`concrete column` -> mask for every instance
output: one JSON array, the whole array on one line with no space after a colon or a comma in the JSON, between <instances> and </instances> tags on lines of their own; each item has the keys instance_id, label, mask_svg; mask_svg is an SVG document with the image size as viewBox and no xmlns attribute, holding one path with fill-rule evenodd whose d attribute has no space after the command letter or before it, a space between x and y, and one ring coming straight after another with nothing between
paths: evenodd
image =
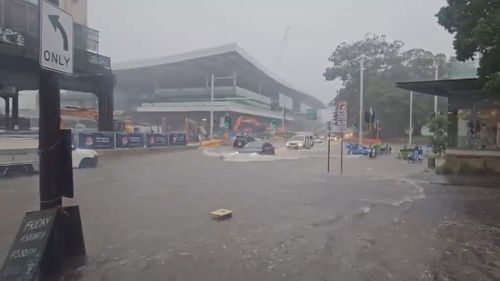
<instances>
[{"instance_id":1,"label":"concrete column","mask_svg":"<svg viewBox=\"0 0 500 281\"><path fill-rule=\"evenodd\" d=\"M5 102L5 128L6 130L10 130L11 126L10 128L10 97L3 97L3 98Z\"/></svg>"},{"instance_id":2,"label":"concrete column","mask_svg":"<svg viewBox=\"0 0 500 281\"><path fill-rule=\"evenodd\" d=\"M236 90L237 84L237 72L235 69L233 72L233 86Z\"/></svg>"},{"instance_id":3,"label":"concrete column","mask_svg":"<svg viewBox=\"0 0 500 281\"><path fill-rule=\"evenodd\" d=\"M97 80L95 93L98 99L98 131L113 131L113 122L114 100L113 94L114 80L114 76L110 75L100 77L96 78Z\"/></svg>"},{"instance_id":4,"label":"concrete column","mask_svg":"<svg viewBox=\"0 0 500 281\"><path fill-rule=\"evenodd\" d=\"M98 130L101 131L105 131L106 125L105 123L106 97L102 95L97 95L98 101Z\"/></svg>"},{"instance_id":5,"label":"concrete column","mask_svg":"<svg viewBox=\"0 0 500 281\"><path fill-rule=\"evenodd\" d=\"M16 92L15 96L12 97L12 111L11 128L14 130L18 130L19 128L19 92Z\"/></svg>"}]
</instances>

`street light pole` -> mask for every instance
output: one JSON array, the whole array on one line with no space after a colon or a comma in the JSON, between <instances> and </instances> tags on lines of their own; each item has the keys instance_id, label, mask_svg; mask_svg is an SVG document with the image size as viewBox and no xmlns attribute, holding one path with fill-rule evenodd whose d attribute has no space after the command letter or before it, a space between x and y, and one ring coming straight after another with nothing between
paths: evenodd
<instances>
[{"instance_id":1,"label":"street light pole","mask_svg":"<svg viewBox=\"0 0 500 281\"><path fill-rule=\"evenodd\" d=\"M210 139L213 140L213 135L214 109L214 84L215 78L214 74L211 74L211 93L210 112L210 122L209 127L210 135Z\"/></svg>"},{"instance_id":2,"label":"street light pole","mask_svg":"<svg viewBox=\"0 0 500 281\"><path fill-rule=\"evenodd\" d=\"M434 73L434 80L438 80L439 70L438 65L436 61L433 61ZM434 113L437 118L438 110L438 97L436 94L434 97Z\"/></svg>"},{"instance_id":3,"label":"street light pole","mask_svg":"<svg viewBox=\"0 0 500 281\"><path fill-rule=\"evenodd\" d=\"M360 103L359 122L359 130L358 141L360 145L362 145L363 139L363 105L364 77L364 62L362 58L360 61Z\"/></svg>"},{"instance_id":4,"label":"street light pole","mask_svg":"<svg viewBox=\"0 0 500 281\"><path fill-rule=\"evenodd\" d=\"M413 91L410 91L410 103L409 128L409 138L408 143L410 147L412 144L413 126Z\"/></svg>"}]
</instances>

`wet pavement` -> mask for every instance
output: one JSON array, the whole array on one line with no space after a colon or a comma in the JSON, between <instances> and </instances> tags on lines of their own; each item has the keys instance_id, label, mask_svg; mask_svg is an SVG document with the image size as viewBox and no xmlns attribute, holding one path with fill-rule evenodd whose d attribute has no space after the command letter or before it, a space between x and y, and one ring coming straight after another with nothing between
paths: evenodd
<instances>
[{"instance_id":1,"label":"wet pavement","mask_svg":"<svg viewBox=\"0 0 500 281\"><path fill-rule=\"evenodd\" d=\"M394 156L381 156L374 160L356 156L345 157L345 175L339 175L339 149L333 148L332 165L333 173L326 174L325 145L306 151L289 151L279 146L277 156L237 155L231 148L172 152L151 151L104 154L97 169L75 170L76 200L65 200L66 204L80 204L88 254L88 263L66 275L64 280L498 280L500 276L500 189L468 186L432 185L423 165L396 160ZM37 208L37 176L0 180L0 253L6 253L24 212ZM224 207L235 211L232 218L220 221L212 219L208 212Z\"/></svg>"}]
</instances>

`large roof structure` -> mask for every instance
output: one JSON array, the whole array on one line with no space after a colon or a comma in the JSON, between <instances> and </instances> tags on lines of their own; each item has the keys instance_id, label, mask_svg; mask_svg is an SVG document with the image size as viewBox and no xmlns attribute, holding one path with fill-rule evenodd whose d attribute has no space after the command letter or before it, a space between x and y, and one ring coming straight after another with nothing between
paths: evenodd
<instances>
[{"instance_id":1,"label":"large roof structure","mask_svg":"<svg viewBox=\"0 0 500 281\"><path fill-rule=\"evenodd\" d=\"M478 97L483 94L482 85L478 78L467 78L465 79L451 79L441 80L421 81L403 82L399 82L395 85L399 88L421 93L440 96L449 98L452 97Z\"/></svg>"},{"instance_id":2,"label":"large roof structure","mask_svg":"<svg viewBox=\"0 0 500 281\"><path fill-rule=\"evenodd\" d=\"M229 44L221 46L189 52L171 56L139 60L123 63L114 64L113 68L118 78L118 88L127 89L134 89L139 92L143 89L148 87L167 88L182 88L205 87L207 76L212 73L218 76L231 76L235 71L237 74L238 87L246 88L255 92L259 92L259 85L262 94L266 96L274 95L281 93L317 109L322 109L326 106L318 99L309 95L293 86L276 75L269 70L236 44Z\"/></svg>"}]
</instances>

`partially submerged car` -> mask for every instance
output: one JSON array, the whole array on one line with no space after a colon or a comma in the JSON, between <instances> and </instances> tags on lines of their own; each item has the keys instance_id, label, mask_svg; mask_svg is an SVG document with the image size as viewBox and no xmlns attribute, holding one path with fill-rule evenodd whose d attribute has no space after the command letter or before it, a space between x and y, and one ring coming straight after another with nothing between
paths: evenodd
<instances>
[{"instance_id":1,"label":"partially submerged car","mask_svg":"<svg viewBox=\"0 0 500 281\"><path fill-rule=\"evenodd\" d=\"M240 151L239 149L239 153L254 153L266 155L275 155L275 148L271 143L267 142L257 141L252 141L254 142L250 142L244 146Z\"/></svg>"}]
</instances>

